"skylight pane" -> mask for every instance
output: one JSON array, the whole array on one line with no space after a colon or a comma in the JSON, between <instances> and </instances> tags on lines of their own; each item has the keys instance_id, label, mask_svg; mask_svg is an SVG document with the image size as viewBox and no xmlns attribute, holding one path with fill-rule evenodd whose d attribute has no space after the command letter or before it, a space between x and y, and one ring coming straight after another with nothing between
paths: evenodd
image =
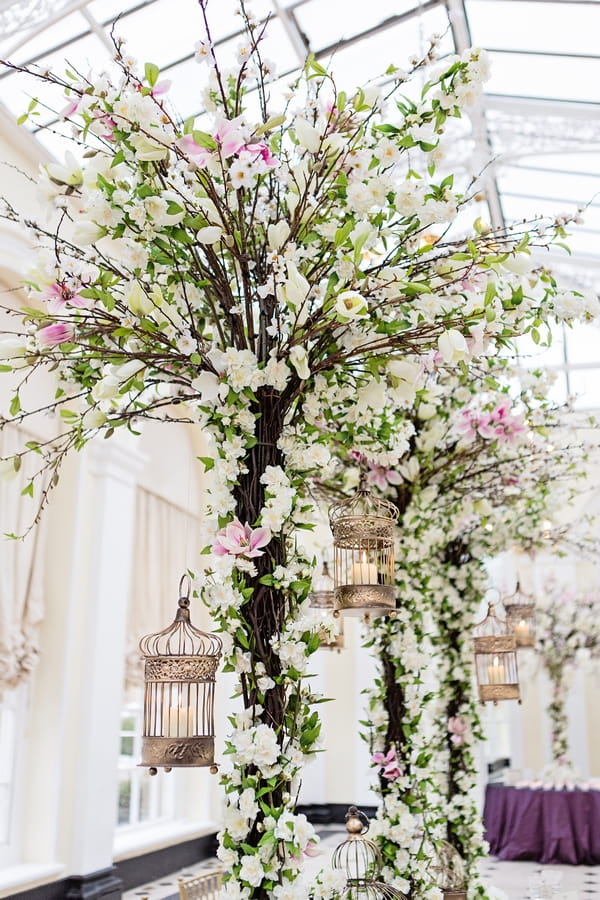
<instances>
[{"instance_id":1,"label":"skylight pane","mask_svg":"<svg viewBox=\"0 0 600 900\"><path fill-rule=\"evenodd\" d=\"M559 366L564 364L564 338L562 328L554 327L552 335L552 341L549 347L537 345L529 335L524 335L516 340L520 363L528 369L542 368L550 366ZM539 330L543 341L547 341L547 332L545 328Z\"/></svg>"},{"instance_id":2,"label":"skylight pane","mask_svg":"<svg viewBox=\"0 0 600 900\"><path fill-rule=\"evenodd\" d=\"M466 5L473 41L478 46L547 52L557 51L576 54L598 54L598 35L600 31L600 7L594 4L587 5L564 2L516 2L512 0L470 0Z\"/></svg>"},{"instance_id":3,"label":"skylight pane","mask_svg":"<svg viewBox=\"0 0 600 900\"><path fill-rule=\"evenodd\" d=\"M160 67L192 53L194 46L203 36L202 18L199 6L196 0L169 0L167 15L163 3L154 3L118 21L115 27L115 34L127 40L127 51L141 62L151 61ZM230 18L230 28L234 23Z\"/></svg>"},{"instance_id":4,"label":"skylight pane","mask_svg":"<svg viewBox=\"0 0 600 900\"><path fill-rule=\"evenodd\" d=\"M142 6L158 5L158 0L93 0L87 7L92 16L100 23L114 20L118 16L135 7Z\"/></svg>"},{"instance_id":5,"label":"skylight pane","mask_svg":"<svg viewBox=\"0 0 600 900\"><path fill-rule=\"evenodd\" d=\"M567 353L569 363L596 363L600 368L600 326L596 325L574 325L572 328L566 329Z\"/></svg>"},{"instance_id":6,"label":"skylight pane","mask_svg":"<svg viewBox=\"0 0 600 900\"><path fill-rule=\"evenodd\" d=\"M89 32L89 25L79 12L75 12L70 15L60 18L55 24L45 28L38 34L26 41L15 52L10 52L9 48L5 51L10 61L21 64L45 54L50 49L56 46L64 44ZM14 45L17 41L14 37L10 43Z\"/></svg>"},{"instance_id":7,"label":"skylight pane","mask_svg":"<svg viewBox=\"0 0 600 900\"><path fill-rule=\"evenodd\" d=\"M302 30L309 39L311 50L315 51L356 35L382 23L394 16L401 14L416 7L414 0L372 0L368 3L349 3L345 0L312 0L294 10L295 17ZM412 51L418 51L416 45ZM430 36L425 33L424 38Z\"/></svg>"},{"instance_id":8,"label":"skylight pane","mask_svg":"<svg viewBox=\"0 0 600 900\"><path fill-rule=\"evenodd\" d=\"M491 52L492 72L491 78L485 87L489 92L498 94L593 102L598 103L598 76L600 68L600 60L594 60L571 57L557 59L550 57Z\"/></svg>"},{"instance_id":9,"label":"skylight pane","mask_svg":"<svg viewBox=\"0 0 600 900\"><path fill-rule=\"evenodd\" d=\"M600 405L600 369L586 369L582 370L571 370L569 373L569 380L570 394L573 398L573 406L577 409L585 409L598 408Z\"/></svg>"},{"instance_id":10,"label":"skylight pane","mask_svg":"<svg viewBox=\"0 0 600 900\"><path fill-rule=\"evenodd\" d=\"M351 90L386 70L389 65L393 64L402 69L410 67L410 57L423 55L428 45L427 37L435 33L442 34L448 29L448 21L446 11L440 7L435 9L419 18L408 20L335 52L330 58L322 57L320 62L333 71L339 86ZM441 47L442 52L449 52L452 44L450 37L447 33Z\"/></svg>"},{"instance_id":11,"label":"skylight pane","mask_svg":"<svg viewBox=\"0 0 600 900\"><path fill-rule=\"evenodd\" d=\"M583 204L591 201L599 186L597 182L585 176L575 174L551 173L536 168L520 169L511 167L502 170L499 176L499 184L503 192L522 194L539 198L555 198L566 201L571 201L577 204Z\"/></svg>"}]
</instances>

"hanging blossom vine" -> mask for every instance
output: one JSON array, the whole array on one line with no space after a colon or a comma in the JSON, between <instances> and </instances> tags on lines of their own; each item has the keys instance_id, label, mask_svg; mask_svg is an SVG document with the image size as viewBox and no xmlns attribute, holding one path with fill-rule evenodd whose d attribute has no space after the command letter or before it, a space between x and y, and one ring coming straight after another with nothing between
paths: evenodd
<instances>
[{"instance_id":1,"label":"hanging blossom vine","mask_svg":"<svg viewBox=\"0 0 600 900\"><path fill-rule=\"evenodd\" d=\"M459 194L450 175L437 179L433 152L446 125L479 91L488 69L484 53L476 49L434 64L435 48L415 68L423 77L412 100L411 75L391 65L382 84L340 92L328 72L312 57L280 102L269 95L274 69L261 53L264 28L241 3L242 34L236 67L223 67L211 38L206 1L199 6L206 33L197 48L205 114L181 123L168 101L168 86L153 63L140 69L116 41L116 71L88 77L30 71L65 94L62 116L73 124L84 157L73 154L43 168L38 184L58 227L25 219L7 204L3 216L27 228L38 254L27 280L28 306L15 312L15 330L0 342L2 367L17 383L4 420L18 424L41 412L28 407L24 388L42 370L56 373L57 391L42 412L59 415L63 427L51 439L34 441L1 463L4 475L18 470L26 453L39 457L39 467L24 491L37 499L37 522L67 451L149 418L198 424L213 438L213 453L201 460L210 477L212 532L198 586L225 638L226 666L239 676L240 711L233 716L225 751L232 764L221 777L227 799L219 853L226 869L224 896L241 900L305 900L301 861L317 843L313 827L294 810L297 782L304 763L317 747L320 724L305 674L321 628L306 608L312 565L296 548L295 534L314 519L306 487L308 476L327 472L340 421L348 423L348 449L355 443L384 469L400 462L412 433L409 421L390 442L390 418L375 434L364 414L402 404L407 369L432 352L446 365L478 357L485 334L524 332L547 307L563 318L589 315L591 298L558 290L548 272L513 280L510 267L516 259L531 269L529 249L564 236L562 221L493 232L477 226L466 237L441 239L470 194ZM312 889L314 896L331 896L340 885L326 872ZM435 225L441 236L432 246L427 236ZM37 113L34 100L24 119Z\"/></svg>"},{"instance_id":2,"label":"hanging blossom vine","mask_svg":"<svg viewBox=\"0 0 600 900\"><path fill-rule=\"evenodd\" d=\"M565 782L574 783L576 775L569 753L567 699L577 665L588 659L597 660L600 655L600 599L596 592L577 593L553 579L548 579L536 600L536 654L551 683L551 697L547 709L551 725L551 745L552 763L543 773L544 780L562 787Z\"/></svg>"}]
</instances>

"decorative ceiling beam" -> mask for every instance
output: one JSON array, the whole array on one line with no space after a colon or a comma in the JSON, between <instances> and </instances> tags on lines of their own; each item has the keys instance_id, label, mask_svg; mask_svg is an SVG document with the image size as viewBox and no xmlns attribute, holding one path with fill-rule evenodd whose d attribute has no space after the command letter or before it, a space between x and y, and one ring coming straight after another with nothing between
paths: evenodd
<instances>
[{"instance_id":1,"label":"decorative ceiling beam","mask_svg":"<svg viewBox=\"0 0 600 900\"><path fill-rule=\"evenodd\" d=\"M503 228L506 224L500 194L493 167L489 166L490 160L493 156L493 150L488 128L485 111L486 100L482 94L479 104L469 111L479 166L482 173L480 180L487 200L491 223L494 228ZM456 52L460 54L472 46L472 42L464 0L445 0L453 36Z\"/></svg>"}]
</instances>

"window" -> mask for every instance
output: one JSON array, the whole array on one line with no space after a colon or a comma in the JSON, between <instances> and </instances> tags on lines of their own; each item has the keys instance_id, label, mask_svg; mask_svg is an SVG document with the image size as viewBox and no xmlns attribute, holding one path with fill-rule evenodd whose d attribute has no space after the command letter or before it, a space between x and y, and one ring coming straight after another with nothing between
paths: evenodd
<instances>
[{"instance_id":1,"label":"window","mask_svg":"<svg viewBox=\"0 0 600 900\"><path fill-rule=\"evenodd\" d=\"M150 776L147 769L137 766L141 756L141 740L143 709L141 703L131 702L124 708L121 719L119 765L117 827L134 826L163 821L173 817L174 811L174 793L175 777L173 773L156 777Z\"/></svg>"}]
</instances>

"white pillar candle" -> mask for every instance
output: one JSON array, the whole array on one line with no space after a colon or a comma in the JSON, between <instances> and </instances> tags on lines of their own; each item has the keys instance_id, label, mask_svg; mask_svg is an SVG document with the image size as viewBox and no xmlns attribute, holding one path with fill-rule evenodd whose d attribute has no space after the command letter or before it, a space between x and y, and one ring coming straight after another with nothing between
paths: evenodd
<instances>
[{"instance_id":1,"label":"white pillar candle","mask_svg":"<svg viewBox=\"0 0 600 900\"><path fill-rule=\"evenodd\" d=\"M499 660L499 656L494 656L493 664L488 666L488 679L490 684L503 684L505 680L505 667Z\"/></svg>"},{"instance_id":2,"label":"white pillar candle","mask_svg":"<svg viewBox=\"0 0 600 900\"><path fill-rule=\"evenodd\" d=\"M529 632L529 626L524 619L521 619L518 624L516 624L514 629L515 635L517 639L523 641L528 639L530 635Z\"/></svg>"},{"instance_id":3,"label":"white pillar candle","mask_svg":"<svg viewBox=\"0 0 600 900\"><path fill-rule=\"evenodd\" d=\"M165 712L164 719L166 727L164 732L165 736L176 737L184 737L188 736L188 713L190 712L187 706L172 705L165 708Z\"/></svg>"},{"instance_id":4,"label":"white pillar candle","mask_svg":"<svg viewBox=\"0 0 600 900\"><path fill-rule=\"evenodd\" d=\"M367 562L366 554L363 554L361 561L353 563L352 568L352 582L356 585L378 584L378 573L377 566L373 563Z\"/></svg>"}]
</instances>

